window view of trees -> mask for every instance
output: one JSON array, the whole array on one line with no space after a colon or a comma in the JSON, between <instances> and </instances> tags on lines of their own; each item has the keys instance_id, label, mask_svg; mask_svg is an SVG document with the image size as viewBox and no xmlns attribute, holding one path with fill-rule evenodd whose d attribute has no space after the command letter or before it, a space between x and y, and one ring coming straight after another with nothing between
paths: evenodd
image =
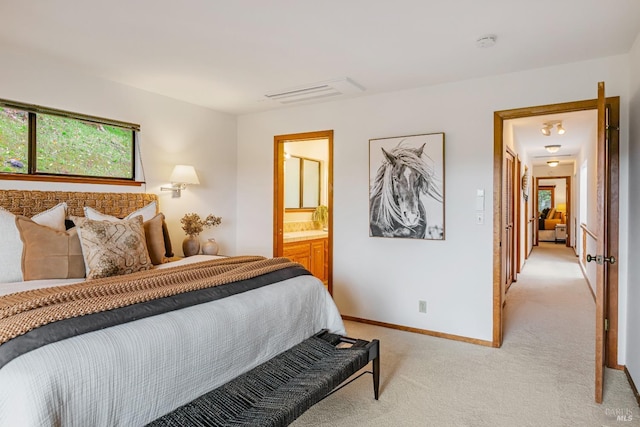
<instances>
[{"instance_id":1,"label":"window view of trees","mask_svg":"<svg viewBox=\"0 0 640 427\"><path fill-rule=\"evenodd\" d=\"M538 192L538 206L540 211L541 211L546 208L551 208L553 205L553 194L552 190L548 189L539 189Z\"/></svg>"},{"instance_id":2,"label":"window view of trees","mask_svg":"<svg viewBox=\"0 0 640 427\"><path fill-rule=\"evenodd\" d=\"M35 126L33 146L36 154L35 165L32 165L32 173L76 176L133 179L134 143L133 130L110 125L53 115L24 111L0 106L0 172L19 173L29 173L28 149L29 145L29 126Z\"/></svg>"},{"instance_id":3,"label":"window view of trees","mask_svg":"<svg viewBox=\"0 0 640 427\"><path fill-rule=\"evenodd\" d=\"M0 158L3 162L0 165L0 172L27 173L28 137L28 113L23 111L9 109L0 107Z\"/></svg>"}]
</instances>

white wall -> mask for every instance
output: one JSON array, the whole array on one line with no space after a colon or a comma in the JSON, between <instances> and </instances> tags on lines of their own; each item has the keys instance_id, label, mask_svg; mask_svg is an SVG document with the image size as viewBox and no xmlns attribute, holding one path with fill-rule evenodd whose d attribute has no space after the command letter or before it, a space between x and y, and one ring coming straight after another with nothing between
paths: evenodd
<instances>
[{"instance_id":1,"label":"white wall","mask_svg":"<svg viewBox=\"0 0 640 427\"><path fill-rule=\"evenodd\" d=\"M629 231L628 235L629 247L629 259L635 261L628 264L628 270L629 284L626 290L627 312L626 335L627 339L626 358L626 366L638 388L640 384L640 309L640 263L636 261L640 259L640 208L640 159L640 34L639 34L630 53L630 100L629 131L629 164L634 166L629 168Z\"/></svg>"},{"instance_id":2,"label":"white wall","mask_svg":"<svg viewBox=\"0 0 640 427\"><path fill-rule=\"evenodd\" d=\"M83 191L146 192L159 194L161 211L165 214L176 254L181 254L181 242L185 236L178 221L187 212L197 212L202 216L211 212L224 218L222 224L214 229L207 229L201 234L202 240L215 235L221 247L221 253L235 253L236 179L236 118L232 116L90 76L24 55L0 50L0 98L29 103L86 114L141 124L140 140L141 152L147 185L142 187L46 183L22 181L0 181L0 187L6 188ZM202 185L189 187L179 199L171 199L171 192L160 192L160 186L169 184L168 179L175 164L191 164L195 167Z\"/></svg>"},{"instance_id":3,"label":"white wall","mask_svg":"<svg viewBox=\"0 0 640 427\"><path fill-rule=\"evenodd\" d=\"M627 118L628 56L623 55L591 61L366 97L239 116L238 122L238 222L238 251L270 255L272 249L273 135L334 129L334 296L343 314L352 316L490 341L492 337L492 267L493 111L595 98L598 81L606 81L609 95L622 95L623 120ZM445 191L446 241L370 238L368 234L368 139L445 131ZM477 189L484 189L486 196L485 224L475 225L475 198ZM427 315L418 313L419 299L427 301ZM627 232L626 210L621 222L621 235ZM625 132L620 141L625 148L628 140ZM623 175L628 170L624 158Z\"/></svg>"}]
</instances>

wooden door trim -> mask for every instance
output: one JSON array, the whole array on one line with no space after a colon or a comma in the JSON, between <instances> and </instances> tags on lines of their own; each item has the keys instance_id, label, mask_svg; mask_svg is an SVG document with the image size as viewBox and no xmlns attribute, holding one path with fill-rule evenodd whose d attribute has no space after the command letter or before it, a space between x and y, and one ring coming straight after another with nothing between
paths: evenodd
<instances>
[{"instance_id":1,"label":"wooden door trim","mask_svg":"<svg viewBox=\"0 0 640 427\"><path fill-rule=\"evenodd\" d=\"M609 190L609 198L607 220L608 237L607 242L607 255L619 259L619 165L619 132L620 116L619 97L606 98L610 114L609 120L611 128L609 132L610 166L609 176L610 180L608 184ZM607 264L609 283L614 284L607 291L607 305L606 310L609 326L609 332L607 336L605 363L607 367L619 369L623 369L623 366L618 364L617 360L618 338L618 284L619 278L618 263L612 264Z\"/></svg>"},{"instance_id":2,"label":"wooden door trim","mask_svg":"<svg viewBox=\"0 0 640 427\"><path fill-rule=\"evenodd\" d=\"M328 231L328 264L327 268L328 272L328 292L333 295L333 190L333 130L318 131L292 134L278 135L274 136L274 185L273 194L274 200L273 223L273 256L282 256L283 246L284 199L284 143L292 141L307 141L325 139L328 141L328 174L327 205L329 214Z\"/></svg>"},{"instance_id":3,"label":"wooden door trim","mask_svg":"<svg viewBox=\"0 0 640 427\"><path fill-rule=\"evenodd\" d=\"M585 100L521 108L494 112L494 144L493 157L494 161L493 174L493 257L493 321L492 346L501 347L503 336L503 304L501 292L501 285L502 253L500 244L503 238L501 215L502 215L502 184L504 143L503 138L504 121L518 118L597 109L597 99ZM616 264L609 272L611 285L607 291L610 296L607 307L609 323L609 332L607 336L607 366L617 367L618 313L618 277ZM617 221L612 221L619 214L619 190L616 188L611 191L612 196L609 209L611 213L609 220L609 232L612 237L608 254L618 257L618 245L619 231ZM611 123L619 127L619 97L607 97L606 102L611 108ZM615 149L619 146L619 132L612 132L610 140L615 140ZM619 173L619 159L615 156L615 167L611 167L611 173ZM618 178L611 181L610 185L618 185ZM611 274L615 268L615 274Z\"/></svg>"},{"instance_id":4,"label":"wooden door trim","mask_svg":"<svg viewBox=\"0 0 640 427\"><path fill-rule=\"evenodd\" d=\"M511 216L512 226L510 236L510 241L508 246L511 250L511 254L509 254L510 266L509 271L511 276L505 286L503 295L504 296L512 284L517 281L516 254L516 242L518 241L515 230L516 216L517 209L515 204L520 202L515 198L515 188L514 186L515 182L516 166L518 158L515 152L509 147L505 147L505 165L507 161L507 155L511 157L511 176L505 178L510 180L511 196L506 199L511 201L511 205L507 208L511 210ZM504 215L500 217L504 218ZM502 254L506 257L506 254Z\"/></svg>"},{"instance_id":5,"label":"wooden door trim","mask_svg":"<svg viewBox=\"0 0 640 427\"><path fill-rule=\"evenodd\" d=\"M514 180L514 198L516 221L515 239L517 243L516 254L516 274L520 274L521 270L522 256L521 231L522 214L521 209L521 200L520 196L521 192L521 187L520 182L522 171L522 162L519 156L516 153L516 168Z\"/></svg>"},{"instance_id":6,"label":"wooden door trim","mask_svg":"<svg viewBox=\"0 0 640 427\"><path fill-rule=\"evenodd\" d=\"M608 180L606 176L607 172L606 143L606 106L604 82L598 82L598 88L596 162L596 169L597 193L596 198L597 224L596 231L598 238L596 242L596 254L606 257L606 216L607 210L606 205L608 192L606 187ZM596 303L595 318L596 322L595 335L595 403L602 403L604 384L604 368L606 349L605 336L606 338L605 323L606 315L605 311L606 293L606 275L605 264L596 263Z\"/></svg>"}]
</instances>

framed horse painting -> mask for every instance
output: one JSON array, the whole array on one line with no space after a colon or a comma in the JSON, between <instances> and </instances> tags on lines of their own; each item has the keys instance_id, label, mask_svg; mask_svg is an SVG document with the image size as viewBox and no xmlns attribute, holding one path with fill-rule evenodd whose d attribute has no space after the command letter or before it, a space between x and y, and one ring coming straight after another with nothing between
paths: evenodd
<instances>
[{"instance_id":1,"label":"framed horse painting","mask_svg":"<svg viewBox=\"0 0 640 427\"><path fill-rule=\"evenodd\" d=\"M371 237L384 237L443 240L445 235L444 220L444 133L433 133L398 137L371 139L369 143L370 170L369 211L369 232Z\"/></svg>"}]
</instances>

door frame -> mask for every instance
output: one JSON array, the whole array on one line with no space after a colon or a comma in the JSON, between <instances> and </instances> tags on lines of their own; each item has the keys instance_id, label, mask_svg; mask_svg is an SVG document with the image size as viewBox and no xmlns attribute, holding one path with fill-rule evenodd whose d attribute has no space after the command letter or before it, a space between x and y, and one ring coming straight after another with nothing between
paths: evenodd
<instances>
[{"instance_id":1,"label":"door frame","mask_svg":"<svg viewBox=\"0 0 640 427\"><path fill-rule=\"evenodd\" d=\"M493 347L501 347L503 340L504 322L502 286L503 254L501 244L505 237L502 221L502 189L505 146L503 136L504 121L519 118L588 110L597 110L597 99L528 107L494 112L494 131L493 206L494 210L493 221ZM618 226L619 208L619 132L610 132L610 156L611 163L608 180L610 192L610 203L608 207L607 233L608 237L608 254L619 259L619 230ZM618 343L618 264L608 265L608 286L606 286L607 304L604 308L609 327L605 342L605 362L607 367L618 369L623 368L617 363ZM620 97L606 97L606 103L610 110L610 121L614 128L619 126L620 108Z\"/></svg>"},{"instance_id":2,"label":"door frame","mask_svg":"<svg viewBox=\"0 0 640 427\"><path fill-rule=\"evenodd\" d=\"M573 233L573 230L570 219L573 212L572 200L573 196L572 191L572 181L571 176L549 175L551 176L535 177L535 189L534 212L539 212L540 210L538 202L538 192L541 187L547 187L545 186L539 186L539 180L556 179L565 179L566 211L566 237L565 246L571 247L571 237ZM536 244L539 244L539 237L538 239ZM539 230L537 226L535 230Z\"/></svg>"},{"instance_id":3,"label":"door frame","mask_svg":"<svg viewBox=\"0 0 640 427\"><path fill-rule=\"evenodd\" d=\"M522 162L519 156L516 153L516 168L513 185L514 185L514 189L515 219L515 234L516 236L513 243L517 245L516 250L516 271L515 269L516 276L521 273L522 259L522 245L520 239L522 227L522 217L521 219L522 212L520 195L521 191Z\"/></svg>"},{"instance_id":4,"label":"door frame","mask_svg":"<svg viewBox=\"0 0 640 427\"><path fill-rule=\"evenodd\" d=\"M283 237L284 210L284 163L285 159L284 144L288 142L300 142L325 139L328 141L328 161L327 168L328 172L327 183L327 205L329 217L328 226L328 246L326 254L327 258L327 287L330 294L333 295L333 183L333 130L318 131L274 136L274 204L273 219L274 223L273 228L273 257L282 257L284 244Z\"/></svg>"},{"instance_id":5,"label":"door frame","mask_svg":"<svg viewBox=\"0 0 640 427\"><path fill-rule=\"evenodd\" d=\"M503 305L506 300L505 296L512 283L517 281L516 252L516 247L519 246L519 240L516 235L516 228L515 224L519 221L516 216L517 208L519 201L516 196L516 166L518 158L515 152L508 147L505 147L503 164L507 166L508 156L511 160L511 171L510 176L505 176L502 182L510 184L506 187L511 189L511 195L503 194L504 202L508 204L500 217L504 220L508 215L511 219L511 224L502 227L505 234L503 241L508 243L503 246L502 256L509 259L509 265L503 262L503 284L502 295ZM510 233L505 232L509 227ZM507 173L506 167L504 172Z\"/></svg>"}]
</instances>

